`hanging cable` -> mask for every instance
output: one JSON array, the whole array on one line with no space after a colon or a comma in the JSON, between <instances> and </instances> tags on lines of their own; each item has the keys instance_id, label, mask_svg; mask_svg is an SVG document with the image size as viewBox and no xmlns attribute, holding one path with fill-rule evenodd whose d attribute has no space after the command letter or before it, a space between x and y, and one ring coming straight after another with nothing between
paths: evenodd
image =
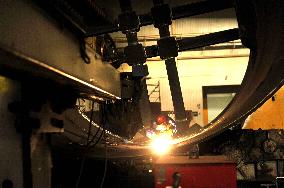
<instances>
[{"instance_id":1,"label":"hanging cable","mask_svg":"<svg viewBox=\"0 0 284 188\"><path fill-rule=\"evenodd\" d=\"M107 140L105 137L105 160L104 167L104 171L102 179L100 186L100 188L103 188L103 185L105 180L107 169L108 156L107 155ZM106 136L105 131L104 132L104 136Z\"/></svg>"},{"instance_id":2,"label":"hanging cable","mask_svg":"<svg viewBox=\"0 0 284 188\"><path fill-rule=\"evenodd\" d=\"M85 153L84 155L81 162L80 168L79 175L76 182L76 186L74 187L78 188L80 183L81 177L83 173L85 163L86 157Z\"/></svg>"},{"instance_id":3,"label":"hanging cable","mask_svg":"<svg viewBox=\"0 0 284 188\"><path fill-rule=\"evenodd\" d=\"M104 128L96 142L93 144L88 146L87 149L88 150L93 147L95 146L100 142L105 131L105 130Z\"/></svg>"},{"instance_id":4,"label":"hanging cable","mask_svg":"<svg viewBox=\"0 0 284 188\"><path fill-rule=\"evenodd\" d=\"M96 142L92 145L90 144L93 143L99 132L100 128L98 128L95 134L90 141L90 142L86 145L87 151L89 147L92 147L98 144L98 143L101 139L103 134L105 131L106 126L106 122L105 109L103 105L101 106L102 114L102 121L103 129L99 137Z\"/></svg>"},{"instance_id":5,"label":"hanging cable","mask_svg":"<svg viewBox=\"0 0 284 188\"><path fill-rule=\"evenodd\" d=\"M76 183L76 188L78 188L80 183L81 177L83 173L85 163L86 157L86 152L84 152L80 167L79 173ZM91 133L92 122L93 118L94 104L96 102L92 101L92 105L90 119L88 134L87 139L87 144L85 145L89 145L89 141Z\"/></svg>"},{"instance_id":6,"label":"hanging cable","mask_svg":"<svg viewBox=\"0 0 284 188\"><path fill-rule=\"evenodd\" d=\"M106 122L107 120L105 114L105 110L106 110L103 106L102 111L102 117L104 118L103 121L104 128L105 144L105 156L104 171L103 176L100 186L100 188L103 188L104 183L106 175L107 169L108 158L107 149L107 144L106 131L105 133L106 127Z\"/></svg>"},{"instance_id":7,"label":"hanging cable","mask_svg":"<svg viewBox=\"0 0 284 188\"><path fill-rule=\"evenodd\" d=\"M88 145L90 137L91 133L92 124L94 111L94 106L95 102L93 100L92 103L91 111L90 120L88 133L87 142Z\"/></svg>"},{"instance_id":8,"label":"hanging cable","mask_svg":"<svg viewBox=\"0 0 284 188\"><path fill-rule=\"evenodd\" d=\"M76 184L76 188L78 188L81 180L81 176L82 176L85 164L86 157L86 153L87 153L89 149L97 145L100 141L102 137L105 134L106 122L104 110L105 110L102 106L102 111L103 125L103 129L99 137L96 142L92 145L89 145L93 142L97 135L100 129L101 128L98 128L96 133L90 141L89 142L89 135L88 137L88 142L85 148L85 149L82 160L80 167L79 175ZM92 124L92 118L93 108L92 111L90 119L90 127ZM91 131L91 129L89 126L89 131ZM95 105L92 105L92 109L93 107ZM90 134L89 132L88 136L89 134ZM106 142L105 143L106 145Z\"/></svg>"}]
</instances>

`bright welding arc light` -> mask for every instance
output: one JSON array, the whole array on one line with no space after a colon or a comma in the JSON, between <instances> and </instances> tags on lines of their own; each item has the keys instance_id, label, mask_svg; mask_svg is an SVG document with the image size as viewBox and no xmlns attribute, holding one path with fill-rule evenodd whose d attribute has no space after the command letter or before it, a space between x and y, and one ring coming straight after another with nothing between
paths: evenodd
<instances>
[{"instance_id":1,"label":"bright welding arc light","mask_svg":"<svg viewBox=\"0 0 284 188\"><path fill-rule=\"evenodd\" d=\"M153 153L157 154L158 155L162 155L167 153L171 149L172 141L171 137L165 135L161 135L156 137L152 140L151 146Z\"/></svg>"}]
</instances>

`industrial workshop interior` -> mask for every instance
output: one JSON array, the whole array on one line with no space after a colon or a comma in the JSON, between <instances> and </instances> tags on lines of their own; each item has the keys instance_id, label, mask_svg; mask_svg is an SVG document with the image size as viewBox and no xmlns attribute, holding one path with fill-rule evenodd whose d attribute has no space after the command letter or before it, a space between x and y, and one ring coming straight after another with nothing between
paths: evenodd
<instances>
[{"instance_id":1,"label":"industrial workshop interior","mask_svg":"<svg viewBox=\"0 0 284 188\"><path fill-rule=\"evenodd\" d=\"M284 188L284 4L282 0L45 0L0 0L0 188Z\"/></svg>"}]
</instances>

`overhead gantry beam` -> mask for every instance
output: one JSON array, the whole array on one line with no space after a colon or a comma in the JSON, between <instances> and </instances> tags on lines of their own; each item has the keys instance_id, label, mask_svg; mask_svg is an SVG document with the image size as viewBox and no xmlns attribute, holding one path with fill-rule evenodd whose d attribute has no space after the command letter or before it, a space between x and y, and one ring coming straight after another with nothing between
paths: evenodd
<instances>
[{"instance_id":1,"label":"overhead gantry beam","mask_svg":"<svg viewBox=\"0 0 284 188\"><path fill-rule=\"evenodd\" d=\"M234 6L234 1L230 0L209 0L205 1L202 1L185 5L178 6L172 8L172 19L174 20L182 18L194 16L202 14L226 9L235 7ZM101 34L115 32L120 30L118 26L119 25L108 25L104 26L91 28L92 27L86 27L86 29L84 33L86 37L89 36L93 36ZM141 25L139 26L145 26L153 24L153 19L151 13L147 13L149 14L139 15L139 17Z\"/></svg>"},{"instance_id":2,"label":"overhead gantry beam","mask_svg":"<svg viewBox=\"0 0 284 188\"><path fill-rule=\"evenodd\" d=\"M0 74L7 75L17 79L21 80L26 76L34 76L47 79L70 86L75 89L80 93L86 94L92 96L96 96L113 99L117 99L121 97L120 73L109 64L103 63L96 55L94 51L86 46L84 42L67 30L62 27L42 10L29 1L12 1L6 0L0 2L0 36Z\"/></svg>"}]
</instances>

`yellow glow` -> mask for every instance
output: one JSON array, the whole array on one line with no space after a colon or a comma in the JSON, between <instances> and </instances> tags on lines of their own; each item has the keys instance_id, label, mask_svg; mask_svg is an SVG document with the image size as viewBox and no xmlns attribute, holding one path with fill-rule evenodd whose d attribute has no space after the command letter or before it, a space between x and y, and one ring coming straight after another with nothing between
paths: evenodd
<instances>
[{"instance_id":1,"label":"yellow glow","mask_svg":"<svg viewBox=\"0 0 284 188\"><path fill-rule=\"evenodd\" d=\"M160 135L154 138L153 139L151 145L152 151L154 154L161 155L168 153L170 151L172 143L172 138L170 136L166 135Z\"/></svg>"}]
</instances>

